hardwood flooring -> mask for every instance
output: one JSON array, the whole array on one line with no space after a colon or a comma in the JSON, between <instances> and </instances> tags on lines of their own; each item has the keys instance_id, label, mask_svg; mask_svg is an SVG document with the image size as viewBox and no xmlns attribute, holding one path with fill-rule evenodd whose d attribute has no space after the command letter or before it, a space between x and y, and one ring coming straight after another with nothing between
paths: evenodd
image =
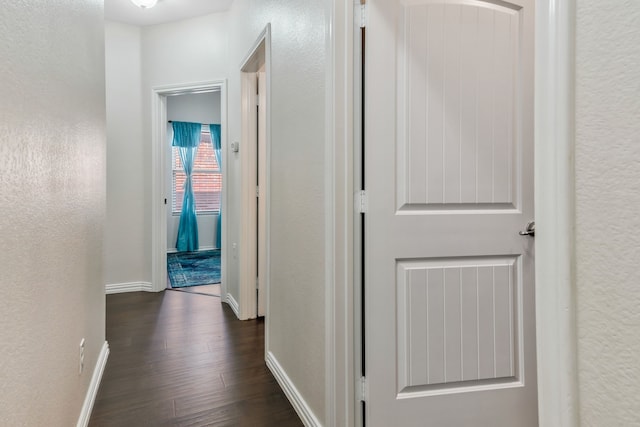
<instances>
[{"instance_id":1,"label":"hardwood flooring","mask_svg":"<svg viewBox=\"0 0 640 427\"><path fill-rule=\"evenodd\" d=\"M239 321L228 306L215 297L185 292L166 291L161 293L128 293L107 295L106 335L111 351L89 425L93 427L106 426L136 427L141 426L199 426L298 427L303 425L264 362L264 324L263 320Z\"/></svg>"}]
</instances>

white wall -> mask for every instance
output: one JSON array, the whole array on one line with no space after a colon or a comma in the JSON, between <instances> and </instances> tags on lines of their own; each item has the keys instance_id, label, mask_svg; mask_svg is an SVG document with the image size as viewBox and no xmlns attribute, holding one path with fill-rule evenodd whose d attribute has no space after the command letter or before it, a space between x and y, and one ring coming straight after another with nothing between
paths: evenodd
<instances>
[{"instance_id":1,"label":"white wall","mask_svg":"<svg viewBox=\"0 0 640 427\"><path fill-rule=\"evenodd\" d=\"M207 124L221 124L220 92L212 92L210 93L190 94L167 97L167 119L173 121L182 121ZM208 249L216 247L218 214L197 214L198 232L200 249ZM168 251L176 251L176 243L180 216L172 214L171 203L167 203L167 245ZM171 147L172 133L171 126L168 126L168 138L165 158L168 162L165 166L166 174L165 188L171 188L172 183L171 162Z\"/></svg>"},{"instance_id":2,"label":"white wall","mask_svg":"<svg viewBox=\"0 0 640 427\"><path fill-rule=\"evenodd\" d=\"M105 106L103 6L101 1L51 0L37 2L32 8L23 2L3 2L0 16L0 155L4 160L0 175L1 274L0 327L0 426L69 426L76 425L98 355L105 341L102 229L105 217ZM79 344L83 336L86 340L84 374L78 375Z\"/></svg>"},{"instance_id":3,"label":"white wall","mask_svg":"<svg viewBox=\"0 0 640 427\"><path fill-rule=\"evenodd\" d=\"M105 284L138 282L151 283L151 156L150 101L152 88L156 86L199 81L220 79L226 77L226 31L227 25L224 14L214 14L187 21L142 28L118 23L106 22L105 38L107 71L108 151L108 172L107 193L108 215L106 229Z\"/></svg>"},{"instance_id":4,"label":"white wall","mask_svg":"<svg viewBox=\"0 0 640 427\"><path fill-rule=\"evenodd\" d=\"M141 50L140 27L110 22L105 22L106 101L107 121L107 215L105 227L105 284L115 284L133 282L150 282L150 272L145 268L149 261L148 249L145 245L145 230L149 221L144 215L145 174L144 163L142 111L141 70L140 48Z\"/></svg>"},{"instance_id":5,"label":"white wall","mask_svg":"<svg viewBox=\"0 0 640 427\"><path fill-rule=\"evenodd\" d=\"M325 280L324 276L325 254L324 194L325 110L325 17L324 2L316 0L280 0L276 1L234 0L229 19L229 141L240 140L240 90L239 67L267 23L271 22L272 42L271 108L270 222L270 291L268 327L269 340L267 350L273 353L319 420L324 420L325 400L325 315Z\"/></svg>"},{"instance_id":6,"label":"white wall","mask_svg":"<svg viewBox=\"0 0 640 427\"><path fill-rule=\"evenodd\" d=\"M614 0L603 7L603 3L595 0L577 1L576 77L576 256L580 409L581 425L602 427L640 425L640 309L640 289L638 275L640 252L637 232L640 228L640 42L640 3L632 0Z\"/></svg>"}]
</instances>

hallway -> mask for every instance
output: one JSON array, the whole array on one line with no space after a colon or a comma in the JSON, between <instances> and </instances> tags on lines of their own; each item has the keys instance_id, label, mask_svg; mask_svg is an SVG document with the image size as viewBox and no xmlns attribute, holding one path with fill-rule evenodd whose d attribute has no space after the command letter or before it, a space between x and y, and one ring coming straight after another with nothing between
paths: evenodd
<instances>
[{"instance_id":1,"label":"hallway","mask_svg":"<svg viewBox=\"0 0 640 427\"><path fill-rule=\"evenodd\" d=\"M301 422L264 363L264 320L239 321L228 306L215 297L182 292L142 293L108 294L106 304L106 335L111 351L90 422L90 426L280 426L302 426Z\"/></svg>"}]
</instances>

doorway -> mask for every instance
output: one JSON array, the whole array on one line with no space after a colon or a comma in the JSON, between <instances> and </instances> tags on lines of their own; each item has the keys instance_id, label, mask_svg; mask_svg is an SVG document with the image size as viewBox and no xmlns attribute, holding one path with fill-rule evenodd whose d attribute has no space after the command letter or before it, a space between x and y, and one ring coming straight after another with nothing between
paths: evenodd
<instances>
[{"instance_id":1,"label":"doorway","mask_svg":"<svg viewBox=\"0 0 640 427\"><path fill-rule=\"evenodd\" d=\"M269 256L268 252L269 230L269 165L270 141L269 110L270 40L270 26L268 25L259 37L247 56L241 67L241 110L242 144L240 148L242 201L241 218L240 281L239 317L243 320L266 316L268 322Z\"/></svg>"},{"instance_id":2,"label":"doorway","mask_svg":"<svg viewBox=\"0 0 640 427\"><path fill-rule=\"evenodd\" d=\"M221 267L221 220L220 212L222 191L221 148L220 138L221 130L220 90L209 92L171 96L167 98L167 161L165 166L166 186L170 195L167 205L167 257L168 289L220 297ZM180 148L178 144L186 142L175 138L174 131L175 126L181 129L188 125L200 130L192 136L199 142L195 148ZM189 176L190 195L185 194L187 179L182 157L186 155L191 155L191 170ZM185 211L184 201L194 204ZM188 215L182 215L189 212L194 221L188 222ZM188 237L189 245L185 244Z\"/></svg>"},{"instance_id":3,"label":"doorway","mask_svg":"<svg viewBox=\"0 0 640 427\"><path fill-rule=\"evenodd\" d=\"M225 280L227 267L226 252L226 222L224 214L227 196L225 190L227 170L226 149L226 81L222 80L191 84L182 84L158 87L153 88L152 109L152 158L151 162L152 180L152 273L153 291L158 292L165 290L168 286L167 261L167 251L172 248L168 239L173 237L169 231L170 222L167 215L168 209L173 210L174 196L172 192L171 176L166 173L171 167L172 154L168 147L169 136L171 129L169 125L169 110L168 106L170 98L182 96L191 96L215 93L219 93L219 114L221 157L219 166L221 170L222 188L217 217L221 216L220 237L220 271L221 284L218 294L224 299L226 295L226 287ZM211 237L211 248L202 248L212 250L215 244L213 239L214 235L212 230ZM188 117L176 116L179 120L190 121ZM187 115L195 113L186 111ZM207 122L211 120L194 120Z\"/></svg>"}]
</instances>

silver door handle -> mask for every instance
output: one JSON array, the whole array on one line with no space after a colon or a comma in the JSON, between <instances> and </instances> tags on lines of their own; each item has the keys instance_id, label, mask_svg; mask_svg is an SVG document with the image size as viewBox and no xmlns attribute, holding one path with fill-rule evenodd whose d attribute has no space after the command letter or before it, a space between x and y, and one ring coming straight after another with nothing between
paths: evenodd
<instances>
[{"instance_id":1,"label":"silver door handle","mask_svg":"<svg viewBox=\"0 0 640 427\"><path fill-rule=\"evenodd\" d=\"M527 223L526 228L525 230L519 232L520 235L525 236L529 236L534 237L535 235L535 221L531 221Z\"/></svg>"}]
</instances>

